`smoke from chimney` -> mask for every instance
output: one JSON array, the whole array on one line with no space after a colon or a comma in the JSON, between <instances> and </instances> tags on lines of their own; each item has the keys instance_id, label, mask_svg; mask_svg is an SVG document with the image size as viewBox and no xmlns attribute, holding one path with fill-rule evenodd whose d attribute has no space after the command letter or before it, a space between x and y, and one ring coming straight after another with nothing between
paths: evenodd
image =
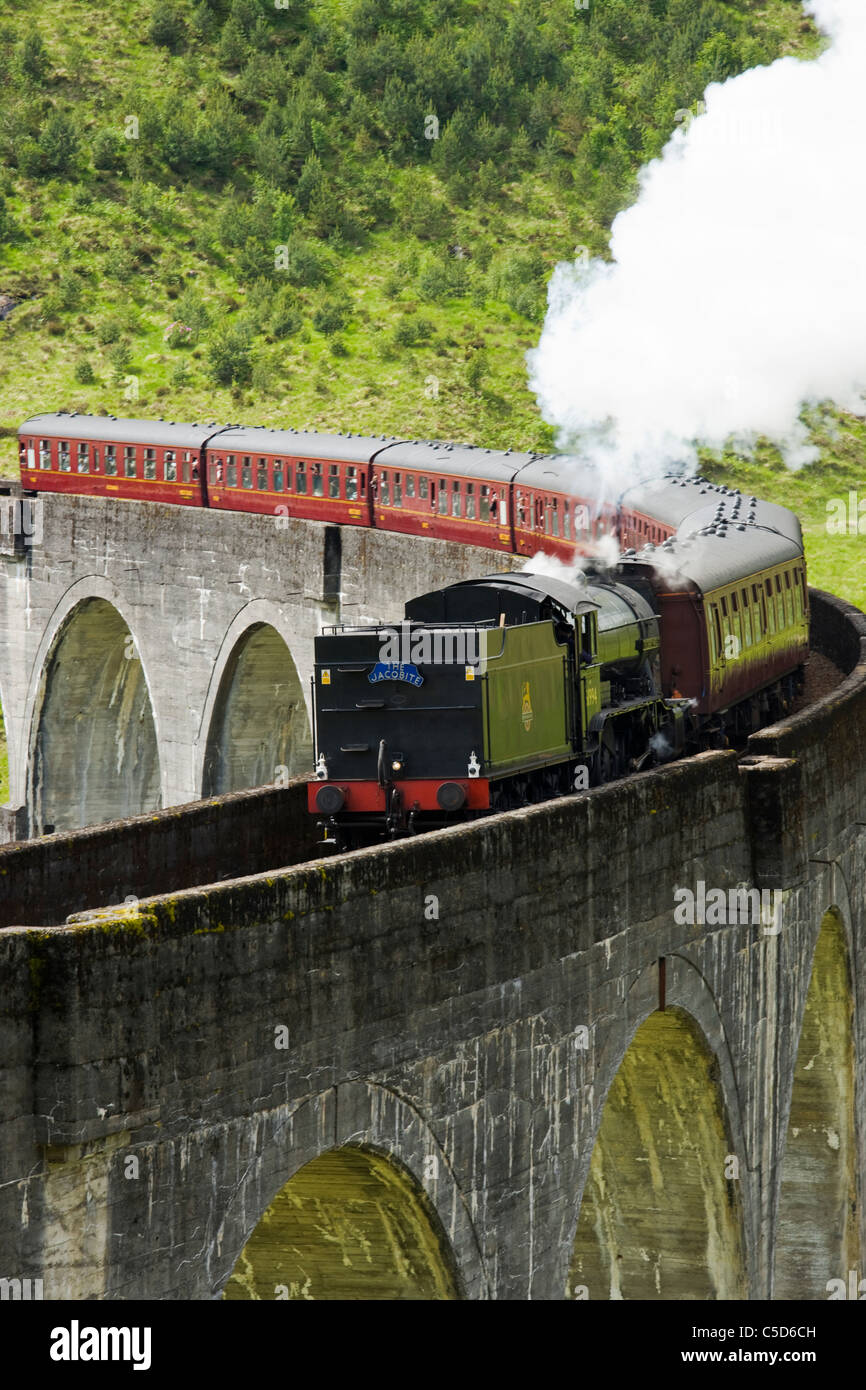
<instances>
[{"instance_id":1,"label":"smoke from chimney","mask_svg":"<svg viewBox=\"0 0 866 1390\"><path fill-rule=\"evenodd\" d=\"M609 495L670 465L695 469L697 442L719 450L729 439L743 449L760 434L777 443L790 467L798 467L817 456L799 415L804 404L831 401L854 413L866 414L866 184L861 173L866 143L866 0L806 0L804 7L830 39L829 47L810 62L788 57L706 88L705 111L678 127L659 158L643 168L637 201L614 220L610 240L611 262L587 259L557 266L550 282L548 311L538 347L527 354L531 382L544 417L556 427L558 447L592 459L603 467Z\"/></svg>"}]
</instances>

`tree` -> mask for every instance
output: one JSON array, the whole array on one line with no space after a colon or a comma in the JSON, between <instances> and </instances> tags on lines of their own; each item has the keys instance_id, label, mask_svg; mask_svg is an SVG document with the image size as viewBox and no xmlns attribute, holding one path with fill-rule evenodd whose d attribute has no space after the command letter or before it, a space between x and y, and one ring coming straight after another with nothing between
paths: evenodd
<instances>
[{"instance_id":1,"label":"tree","mask_svg":"<svg viewBox=\"0 0 866 1390\"><path fill-rule=\"evenodd\" d=\"M47 73L50 66L50 61L43 41L37 30L30 30L25 36L19 47L19 62L22 73L36 82L41 82Z\"/></svg>"},{"instance_id":2,"label":"tree","mask_svg":"<svg viewBox=\"0 0 866 1390\"><path fill-rule=\"evenodd\" d=\"M209 371L212 377L218 384L225 385L235 384L244 385L250 381L252 372L251 334L247 326L242 324L224 326L218 330L208 344L207 354Z\"/></svg>"},{"instance_id":3,"label":"tree","mask_svg":"<svg viewBox=\"0 0 866 1390\"><path fill-rule=\"evenodd\" d=\"M44 169L48 172L59 174L69 173L73 168L79 148L79 138L73 122L61 112L55 111L46 122L39 141Z\"/></svg>"},{"instance_id":4,"label":"tree","mask_svg":"<svg viewBox=\"0 0 866 1390\"><path fill-rule=\"evenodd\" d=\"M91 152L94 168L104 171L121 171L125 169L127 152L125 139L117 132L107 128L103 128L96 133L91 144Z\"/></svg>"},{"instance_id":5,"label":"tree","mask_svg":"<svg viewBox=\"0 0 866 1390\"><path fill-rule=\"evenodd\" d=\"M184 46L186 38L186 23L182 14L175 5L168 3L157 3L152 13L147 35L151 43L167 48L173 52L177 52Z\"/></svg>"},{"instance_id":6,"label":"tree","mask_svg":"<svg viewBox=\"0 0 866 1390\"><path fill-rule=\"evenodd\" d=\"M250 53L250 44L236 19L232 18L227 21L222 30L218 51L219 60L222 66L237 70L243 67Z\"/></svg>"}]
</instances>

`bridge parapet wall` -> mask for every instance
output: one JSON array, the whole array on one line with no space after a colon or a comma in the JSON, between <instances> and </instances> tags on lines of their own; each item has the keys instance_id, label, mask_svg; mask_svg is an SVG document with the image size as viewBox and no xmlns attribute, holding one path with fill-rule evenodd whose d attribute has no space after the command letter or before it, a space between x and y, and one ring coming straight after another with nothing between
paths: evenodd
<instances>
[{"instance_id":1,"label":"bridge parapet wall","mask_svg":"<svg viewBox=\"0 0 866 1390\"><path fill-rule=\"evenodd\" d=\"M112 903L121 904L129 897L142 898L165 891L262 872L312 858L316 852L317 829L307 810L307 777L292 779L286 787L256 788L95 827L0 847L0 928L12 925L43 926L62 924L69 915Z\"/></svg>"}]
</instances>

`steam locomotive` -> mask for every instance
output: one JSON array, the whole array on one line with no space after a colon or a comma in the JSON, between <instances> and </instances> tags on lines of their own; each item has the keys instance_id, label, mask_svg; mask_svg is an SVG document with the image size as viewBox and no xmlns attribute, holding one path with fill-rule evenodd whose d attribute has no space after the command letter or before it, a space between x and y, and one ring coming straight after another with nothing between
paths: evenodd
<instances>
[{"instance_id":1,"label":"steam locomotive","mask_svg":"<svg viewBox=\"0 0 866 1390\"><path fill-rule=\"evenodd\" d=\"M703 507L686 508L674 535L661 546L629 547L612 569L590 568L566 580L537 572L508 572L456 583L409 600L399 629L380 625L327 627L316 640L314 686L316 768L308 789L308 810L319 818L325 844L338 849L377 836L398 836L578 791L750 732L788 712L801 686L808 652L809 605L799 521L785 509L734 494ZM676 510L679 479L648 484L631 504L671 516Z\"/></svg>"}]
</instances>

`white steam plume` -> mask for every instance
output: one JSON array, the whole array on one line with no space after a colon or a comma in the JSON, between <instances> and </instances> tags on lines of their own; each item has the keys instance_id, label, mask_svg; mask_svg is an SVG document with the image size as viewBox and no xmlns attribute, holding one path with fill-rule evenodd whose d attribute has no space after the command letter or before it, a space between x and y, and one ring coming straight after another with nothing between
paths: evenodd
<instances>
[{"instance_id":1,"label":"white steam plume","mask_svg":"<svg viewBox=\"0 0 866 1390\"><path fill-rule=\"evenodd\" d=\"M863 415L866 383L866 185L861 168L866 139L866 0L807 0L804 6L831 37L831 46L812 62L785 58L706 89L706 111L672 136L661 156L642 171L638 201L615 219L611 235L612 263L560 264L551 278L548 313L538 348L529 353L530 378L544 416L557 428L559 446L594 460L605 472L608 496L675 463L694 468L696 442L720 449L730 437L745 446L760 433L776 441L792 468L814 457L798 413L804 404L829 400Z\"/></svg>"},{"instance_id":2,"label":"white steam plume","mask_svg":"<svg viewBox=\"0 0 866 1390\"><path fill-rule=\"evenodd\" d=\"M582 581L588 571L609 571L615 569L620 559L620 547L615 534L608 532L599 537L591 554L576 553L566 562L541 551L527 558L521 566L521 571L538 574L572 583Z\"/></svg>"}]
</instances>

